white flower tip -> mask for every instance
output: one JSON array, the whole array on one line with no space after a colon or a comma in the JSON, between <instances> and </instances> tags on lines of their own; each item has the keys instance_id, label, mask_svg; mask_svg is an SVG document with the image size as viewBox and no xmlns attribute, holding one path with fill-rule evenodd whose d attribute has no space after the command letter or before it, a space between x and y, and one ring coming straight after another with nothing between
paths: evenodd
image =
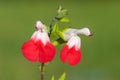
<instances>
[{"instance_id":1,"label":"white flower tip","mask_svg":"<svg viewBox=\"0 0 120 80\"><path fill-rule=\"evenodd\" d=\"M79 34L83 34L87 36L92 36L91 32L90 32L89 28L83 28L79 30Z\"/></svg>"},{"instance_id":2,"label":"white flower tip","mask_svg":"<svg viewBox=\"0 0 120 80\"><path fill-rule=\"evenodd\" d=\"M37 21L35 25L35 28L38 30L45 28L44 27L43 23L41 21Z\"/></svg>"},{"instance_id":3,"label":"white flower tip","mask_svg":"<svg viewBox=\"0 0 120 80\"><path fill-rule=\"evenodd\" d=\"M91 34L87 36L89 36L90 37L94 35L92 34Z\"/></svg>"}]
</instances>

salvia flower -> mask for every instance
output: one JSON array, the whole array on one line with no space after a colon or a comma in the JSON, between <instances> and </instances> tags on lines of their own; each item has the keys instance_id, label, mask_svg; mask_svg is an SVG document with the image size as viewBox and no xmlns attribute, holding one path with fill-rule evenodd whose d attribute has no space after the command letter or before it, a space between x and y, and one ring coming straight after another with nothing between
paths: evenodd
<instances>
[{"instance_id":1,"label":"salvia flower","mask_svg":"<svg viewBox=\"0 0 120 80\"><path fill-rule=\"evenodd\" d=\"M66 43L62 48L60 52L60 58L63 63L65 63L67 61L69 65L73 66L77 64L78 64L81 59L81 49L80 51L81 44L81 40L79 36L77 35L79 34L83 34L87 36L90 36L91 34L89 29L88 28L84 28L82 29L68 29L65 31L63 37L64 35L64 40L67 41L67 45Z\"/></svg>"},{"instance_id":2,"label":"salvia flower","mask_svg":"<svg viewBox=\"0 0 120 80\"><path fill-rule=\"evenodd\" d=\"M33 34L29 41L25 41L27 42L23 43L22 48L22 53L24 57L28 60L32 62L36 62L39 61L41 63L45 63L51 61L54 57L56 51L54 46L50 43L50 40L46 31L43 24L39 21L37 21L35 26L36 30Z\"/></svg>"}]
</instances>

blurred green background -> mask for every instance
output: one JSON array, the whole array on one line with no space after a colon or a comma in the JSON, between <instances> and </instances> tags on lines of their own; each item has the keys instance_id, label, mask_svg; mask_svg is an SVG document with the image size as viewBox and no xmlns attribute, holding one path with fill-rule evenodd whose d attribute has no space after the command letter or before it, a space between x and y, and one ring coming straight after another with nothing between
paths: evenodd
<instances>
[{"instance_id":1,"label":"blurred green background","mask_svg":"<svg viewBox=\"0 0 120 80\"><path fill-rule=\"evenodd\" d=\"M58 5L60 4L69 11L69 16L68 16L71 22L71 25L77 27L75 28L89 27L94 34L94 36L90 38L81 35L82 41L82 49L81 47L82 54L82 58L81 62L77 65L73 67L69 66L66 62L66 64L62 64L60 61L59 56L59 51L61 47L61 46L57 47L57 53L54 60L50 63L51 64L46 65L45 76L45 80L50 80L51 76L55 75L56 80L65 71L67 75L66 80L120 80L120 1L98 1L92 0L94 1L68 0L19 0L21 1L15 0L0 0L0 80L40 80L40 75L38 67L39 67L39 63L33 63L29 62L22 56L21 51L21 45L22 45L24 41L29 40L29 39L34 31L35 31L34 26L36 21L39 20L48 25L50 24L52 17L54 17L55 16Z\"/></svg>"}]
</instances>

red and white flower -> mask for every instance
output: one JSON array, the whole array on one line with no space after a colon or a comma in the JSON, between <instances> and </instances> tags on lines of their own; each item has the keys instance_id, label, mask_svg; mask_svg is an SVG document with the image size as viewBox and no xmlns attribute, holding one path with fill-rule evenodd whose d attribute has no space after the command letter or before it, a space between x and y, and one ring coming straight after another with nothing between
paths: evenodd
<instances>
[{"instance_id":1,"label":"red and white flower","mask_svg":"<svg viewBox=\"0 0 120 80\"><path fill-rule=\"evenodd\" d=\"M50 42L48 35L45 30L44 25L39 21L37 21L36 24L35 29L36 27L36 30L33 34L30 40L25 42L22 46L22 53L24 57L28 60L32 62L34 62L38 61L42 63L48 62L52 60L54 58L56 50L55 49L55 48Z\"/></svg>"},{"instance_id":2,"label":"red and white flower","mask_svg":"<svg viewBox=\"0 0 120 80\"><path fill-rule=\"evenodd\" d=\"M79 34L83 34L87 36L90 36L91 34L89 29L88 28L84 28L82 29L78 29L80 30L74 29L68 29L68 30L64 32L64 40L67 41L67 45L66 43L62 48L60 52L60 58L63 63L68 62L69 65L73 66L77 64L78 64L81 59L81 49L80 51L81 44L81 40L79 36L76 35Z\"/></svg>"}]
</instances>

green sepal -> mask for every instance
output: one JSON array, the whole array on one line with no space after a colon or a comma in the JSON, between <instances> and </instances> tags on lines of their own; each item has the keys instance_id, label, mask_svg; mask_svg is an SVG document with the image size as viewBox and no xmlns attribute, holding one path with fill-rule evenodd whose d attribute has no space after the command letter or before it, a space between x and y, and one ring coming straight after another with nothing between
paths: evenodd
<instances>
[{"instance_id":1,"label":"green sepal","mask_svg":"<svg viewBox=\"0 0 120 80\"><path fill-rule=\"evenodd\" d=\"M58 31L57 33L60 38L64 40L64 33L62 31Z\"/></svg>"},{"instance_id":2,"label":"green sepal","mask_svg":"<svg viewBox=\"0 0 120 80\"><path fill-rule=\"evenodd\" d=\"M60 44L65 43L65 41L63 39L59 38L52 43L54 46L58 46Z\"/></svg>"},{"instance_id":3,"label":"green sepal","mask_svg":"<svg viewBox=\"0 0 120 80\"><path fill-rule=\"evenodd\" d=\"M66 75L65 71L58 80L65 80Z\"/></svg>"},{"instance_id":4,"label":"green sepal","mask_svg":"<svg viewBox=\"0 0 120 80\"><path fill-rule=\"evenodd\" d=\"M66 31L71 28L66 28L62 30L55 30L55 35L57 35L57 37L53 42L52 40L52 44L55 46L59 46L57 45L62 44L66 42L64 39L64 35L65 31Z\"/></svg>"},{"instance_id":5,"label":"green sepal","mask_svg":"<svg viewBox=\"0 0 120 80\"><path fill-rule=\"evenodd\" d=\"M44 27L47 33L49 32L49 30L48 26L44 24Z\"/></svg>"},{"instance_id":6,"label":"green sepal","mask_svg":"<svg viewBox=\"0 0 120 80\"><path fill-rule=\"evenodd\" d=\"M65 18L60 19L60 22L69 22L69 19L64 17Z\"/></svg>"},{"instance_id":7,"label":"green sepal","mask_svg":"<svg viewBox=\"0 0 120 80\"><path fill-rule=\"evenodd\" d=\"M64 40L64 32L68 30L69 29L71 28L66 28L62 30L57 32L58 36Z\"/></svg>"}]
</instances>

